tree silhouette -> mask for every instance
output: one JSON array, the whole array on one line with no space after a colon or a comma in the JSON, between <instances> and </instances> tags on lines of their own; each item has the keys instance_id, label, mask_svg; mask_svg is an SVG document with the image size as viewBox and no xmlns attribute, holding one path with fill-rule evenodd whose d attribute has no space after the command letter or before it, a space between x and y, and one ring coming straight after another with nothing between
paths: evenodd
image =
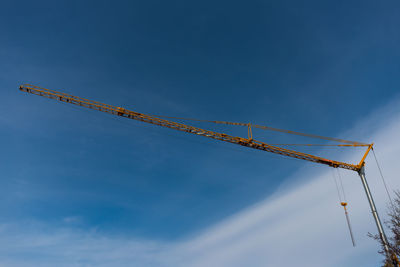
<instances>
[{"instance_id":1,"label":"tree silhouette","mask_svg":"<svg viewBox=\"0 0 400 267\"><path fill-rule=\"evenodd\" d=\"M374 235L368 232L368 236L374 239L379 242L381 247L378 252L386 257L383 262L383 267L400 267L398 258L400 257L400 190L394 191L395 197L393 201L389 205L387 214L389 219L384 221L384 225L385 224L389 230L388 237L387 235L388 240L388 244L389 250L391 255L387 255L384 249L383 243L379 235L377 234Z\"/></svg>"}]
</instances>

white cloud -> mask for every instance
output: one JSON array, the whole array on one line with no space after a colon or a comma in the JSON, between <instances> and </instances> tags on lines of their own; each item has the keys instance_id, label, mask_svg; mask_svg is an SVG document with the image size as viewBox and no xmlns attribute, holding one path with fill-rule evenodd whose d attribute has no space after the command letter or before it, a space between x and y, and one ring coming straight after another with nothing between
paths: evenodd
<instances>
[{"instance_id":1,"label":"white cloud","mask_svg":"<svg viewBox=\"0 0 400 267\"><path fill-rule=\"evenodd\" d=\"M125 238L105 236L95 231L85 232L80 230L68 229L52 229L45 225L30 222L26 222L25 225L2 225L0 228L1 247L0 254L0 266L112 266L163 266L160 255L161 251L165 250L164 246L161 242L157 242L142 240L130 240Z\"/></svg>"},{"instance_id":2,"label":"white cloud","mask_svg":"<svg viewBox=\"0 0 400 267\"><path fill-rule=\"evenodd\" d=\"M381 259L376 252L378 248L377 244L366 236L366 232L377 232L363 189L356 173L348 171L341 171L349 203L350 216L357 244L356 248L352 247L343 211L339 205L332 176L332 169L327 169L311 179L300 179L301 183L294 186L286 186L267 199L205 230L195 237L175 243L166 243L107 236L95 231L87 233L72 228L48 230L47 226L34 225L28 228L20 228L16 225L2 225L0 229L1 250L0 266L185 266L309 266L378 266ZM400 152L400 144L398 140L400 131L400 118L399 101L395 101L388 107L375 113L367 120L359 124L343 137L352 137L361 133L375 132L372 137L364 133L365 140L374 140L378 156L388 183L392 188L400 188L398 156ZM382 217L385 213L387 198L374 161L371 155L367 162L366 175ZM299 176L309 175L309 171L301 171L295 175L297 182ZM357 161L355 155L348 154L348 159L353 162Z\"/></svg>"}]
</instances>

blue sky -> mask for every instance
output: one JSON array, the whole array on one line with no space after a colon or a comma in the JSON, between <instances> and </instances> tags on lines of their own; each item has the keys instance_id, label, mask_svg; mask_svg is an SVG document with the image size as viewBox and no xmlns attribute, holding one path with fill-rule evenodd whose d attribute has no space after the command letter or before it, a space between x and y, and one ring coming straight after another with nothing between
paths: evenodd
<instances>
[{"instance_id":1,"label":"blue sky","mask_svg":"<svg viewBox=\"0 0 400 267\"><path fill-rule=\"evenodd\" d=\"M17 90L19 85L26 82L146 113L204 119L249 122L329 136L346 137L368 142L377 130L357 125L388 105L398 96L399 81L400 4L396 1L377 2L371 1L269 1L203 1L199 2L187 1L2 1L0 12L0 147L0 164L3 185L0 189L3 199L0 205L2 225L23 225L26 237L46 229L63 229L69 233L71 244L82 233L96 232L96 237L139 240L144 243L156 241L161 243L180 242L200 235L212 227L264 201L286 186L291 187L305 182L326 169L326 167L273 155L120 118L21 93ZM29 250L25 252L16 248L13 254L48 262L50 253L37 255ZM232 134L246 136L246 129L222 128ZM255 131L257 139L266 141L278 137ZM3 251L0 261L7 265L15 259ZM195 124L212 129L223 129L207 124ZM334 198L335 190L332 184L330 191ZM86 263L70 262L77 265Z\"/></svg>"}]
</instances>

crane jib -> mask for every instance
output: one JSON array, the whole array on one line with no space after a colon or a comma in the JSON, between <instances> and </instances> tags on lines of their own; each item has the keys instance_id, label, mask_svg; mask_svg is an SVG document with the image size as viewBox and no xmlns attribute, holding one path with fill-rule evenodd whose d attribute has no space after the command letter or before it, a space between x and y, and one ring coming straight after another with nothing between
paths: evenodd
<instances>
[{"instance_id":1,"label":"crane jib","mask_svg":"<svg viewBox=\"0 0 400 267\"><path fill-rule=\"evenodd\" d=\"M48 89L32 85L26 84L20 86L20 90L25 92L72 104L108 113L119 116L144 122L185 132L239 145L285 156L327 165L331 167L351 170L359 172L364 164L364 161L368 153L372 147L372 144L368 146L367 150L359 164L353 164L327 159L317 156L269 144L249 138L244 138L203 129L185 124L172 121L153 116L140 113L123 108L87 99Z\"/></svg>"}]
</instances>

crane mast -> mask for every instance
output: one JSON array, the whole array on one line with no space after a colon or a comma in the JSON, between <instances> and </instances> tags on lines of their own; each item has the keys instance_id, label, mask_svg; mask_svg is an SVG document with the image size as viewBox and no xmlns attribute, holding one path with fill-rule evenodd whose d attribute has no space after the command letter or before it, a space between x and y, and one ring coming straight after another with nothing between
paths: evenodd
<instances>
[{"instance_id":1,"label":"crane mast","mask_svg":"<svg viewBox=\"0 0 400 267\"><path fill-rule=\"evenodd\" d=\"M305 134L263 126L254 125L255 127L289 133L293 133L305 136L320 138L328 140L338 141L347 144L340 144L336 146L368 147L358 164L353 164L332 160L309 154L265 143L252 139L250 124L212 121L213 122L235 125L249 126L249 134L248 138L244 138L207 130L181 123L174 122L166 119L133 111L120 107L107 104L44 88L28 84L24 84L19 87L21 91L88 108L127 118L136 120L180 131L198 135L251 148L299 159L321 164L336 168L341 168L354 171L358 173L360 177L381 239L387 256L392 257L396 256L389 250L387 238L385 234L370 190L366 180L364 170L365 160L368 154L373 147L373 144L367 144L338 139Z\"/></svg>"}]
</instances>

